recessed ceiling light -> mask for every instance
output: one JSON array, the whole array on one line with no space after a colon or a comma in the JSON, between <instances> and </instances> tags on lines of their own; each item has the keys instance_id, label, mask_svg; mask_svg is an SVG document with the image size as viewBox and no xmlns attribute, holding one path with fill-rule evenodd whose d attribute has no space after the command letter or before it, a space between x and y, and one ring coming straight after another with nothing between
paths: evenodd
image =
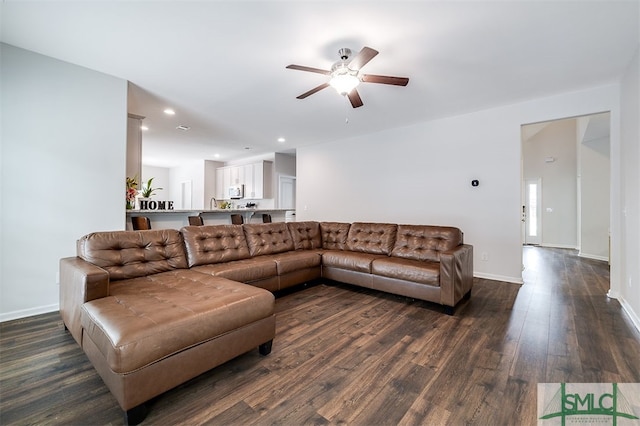
<instances>
[{"instance_id":1,"label":"recessed ceiling light","mask_svg":"<svg viewBox=\"0 0 640 426\"><path fill-rule=\"evenodd\" d=\"M175 111L173 109L169 108L168 108L164 110L164 113L168 115L175 115Z\"/></svg>"},{"instance_id":2,"label":"recessed ceiling light","mask_svg":"<svg viewBox=\"0 0 640 426\"><path fill-rule=\"evenodd\" d=\"M214 158L220 158L220 154L216 154L218 153L214 154Z\"/></svg>"},{"instance_id":3,"label":"recessed ceiling light","mask_svg":"<svg viewBox=\"0 0 640 426\"><path fill-rule=\"evenodd\" d=\"M277 140L278 142L283 143L287 140L286 139L282 137L279 137Z\"/></svg>"},{"instance_id":4,"label":"recessed ceiling light","mask_svg":"<svg viewBox=\"0 0 640 426\"><path fill-rule=\"evenodd\" d=\"M148 127L143 125L139 128L144 131L148 130Z\"/></svg>"},{"instance_id":5,"label":"recessed ceiling light","mask_svg":"<svg viewBox=\"0 0 640 426\"><path fill-rule=\"evenodd\" d=\"M184 131L186 131L190 130L190 127L185 125L180 125L176 127L176 129Z\"/></svg>"}]
</instances>

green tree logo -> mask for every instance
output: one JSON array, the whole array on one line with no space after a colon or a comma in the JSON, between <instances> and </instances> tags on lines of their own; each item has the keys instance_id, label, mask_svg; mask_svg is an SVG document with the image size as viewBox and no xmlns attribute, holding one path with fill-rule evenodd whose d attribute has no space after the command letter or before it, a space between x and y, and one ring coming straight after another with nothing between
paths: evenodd
<instances>
[{"instance_id":1,"label":"green tree logo","mask_svg":"<svg viewBox=\"0 0 640 426\"><path fill-rule=\"evenodd\" d=\"M634 412L632 406L624 395L620 391L617 383L612 383L611 391L602 389L602 384L575 384L580 388L581 392L568 392L565 383L561 383L559 388L548 403L544 407L542 415L539 419L544 420L555 418L560 418L562 426L564 426L568 417L577 416L581 416L582 419L574 419L583 422L595 416L606 416L610 417L613 425L617 425L618 418L622 418L634 420L640 419Z\"/></svg>"}]
</instances>

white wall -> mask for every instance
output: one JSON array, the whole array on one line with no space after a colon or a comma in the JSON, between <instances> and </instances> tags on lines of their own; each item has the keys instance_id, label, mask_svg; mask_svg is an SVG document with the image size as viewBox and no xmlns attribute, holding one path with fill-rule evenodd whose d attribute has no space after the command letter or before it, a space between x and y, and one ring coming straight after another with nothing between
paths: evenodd
<instances>
[{"instance_id":1,"label":"white wall","mask_svg":"<svg viewBox=\"0 0 640 426\"><path fill-rule=\"evenodd\" d=\"M577 248L578 241L577 206L577 166L576 125L575 120L558 120L550 123L537 133L523 142L523 179L530 179L541 178L541 245L550 247L571 248ZM545 161L549 157L554 158L552 162Z\"/></svg>"},{"instance_id":2,"label":"white wall","mask_svg":"<svg viewBox=\"0 0 640 426\"><path fill-rule=\"evenodd\" d=\"M142 190L142 188L150 178L153 178L152 185L153 188L163 188L155 191L155 195L152 196L153 199L162 201L165 200L171 200L170 170L169 168L144 165L143 163L139 190Z\"/></svg>"},{"instance_id":3,"label":"white wall","mask_svg":"<svg viewBox=\"0 0 640 426\"><path fill-rule=\"evenodd\" d=\"M58 310L59 287L56 283L59 258L76 255L75 243L78 238L92 231L124 229L126 124L127 120L127 81L4 44L0 44L2 97L1 214L1 240L0 321Z\"/></svg>"},{"instance_id":4,"label":"white wall","mask_svg":"<svg viewBox=\"0 0 640 426\"><path fill-rule=\"evenodd\" d=\"M275 175L281 175L296 176L296 157L293 155L279 153L275 153L274 162L274 169Z\"/></svg>"},{"instance_id":5,"label":"white wall","mask_svg":"<svg viewBox=\"0 0 640 426\"><path fill-rule=\"evenodd\" d=\"M283 176L296 177L296 157L292 155L280 153L275 153L273 165L272 182L272 190L274 206L281 206L280 199L280 177Z\"/></svg>"},{"instance_id":6,"label":"white wall","mask_svg":"<svg viewBox=\"0 0 640 426\"><path fill-rule=\"evenodd\" d=\"M610 85L535 100L385 131L367 136L300 148L297 152L297 220L380 221L407 223L450 225L462 228L467 243L474 245L474 269L476 276L515 282L521 282L522 257L521 252L521 125L612 110L612 123L619 124L619 85ZM612 145L619 146L619 132L612 130ZM616 279L618 265L612 264L612 281ZM480 186L473 189L469 182L478 178ZM482 253L488 254L489 261L479 261ZM619 191L611 195L614 201L619 200ZM619 227L612 230L619 237Z\"/></svg>"},{"instance_id":7,"label":"white wall","mask_svg":"<svg viewBox=\"0 0 640 426\"><path fill-rule=\"evenodd\" d=\"M205 169L203 160L198 160L179 167L170 168L170 190L171 198L174 202L174 209L204 209L205 175ZM192 199L190 207L183 205L182 196L182 186L183 182L191 182L191 187Z\"/></svg>"},{"instance_id":8,"label":"white wall","mask_svg":"<svg viewBox=\"0 0 640 426\"><path fill-rule=\"evenodd\" d=\"M580 256L599 260L608 261L609 257L610 189L610 176L609 137L585 141L578 146L579 150L580 202Z\"/></svg>"},{"instance_id":9,"label":"white wall","mask_svg":"<svg viewBox=\"0 0 640 426\"><path fill-rule=\"evenodd\" d=\"M621 82L621 116L620 120L621 128L620 136L621 142L618 161L621 172L621 198L619 207L612 210L613 221L620 221L620 243L612 245L612 257L617 256L620 267L619 279L614 286L612 281L611 295L618 298L635 323L636 327L640 330L640 261L640 194L640 175L639 171L640 157L640 47L629 65ZM614 157L612 140L612 159Z\"/></svg>"},{"instance_id":10,"label":"white wall","mask_svg":"<svg viewBox=\"0 0 640 426\"><path fill-rule=\"evenodd\" d=\"M212 161L208 160L204 160L204 199L203 201L204 205L204 209L208 209L212 206L211 203L211 199L215 198L216 192L216 168L223 167L224 163L220 162Z\"/></svg>"}]
</instances>

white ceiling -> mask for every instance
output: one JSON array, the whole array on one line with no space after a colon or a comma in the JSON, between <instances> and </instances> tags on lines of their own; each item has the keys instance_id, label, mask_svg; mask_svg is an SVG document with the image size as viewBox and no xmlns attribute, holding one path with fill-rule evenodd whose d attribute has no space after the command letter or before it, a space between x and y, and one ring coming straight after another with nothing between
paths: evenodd
<instances>
[{"instance_id":1,"label":"white ceiling","mask_svg":"<svg viewBox=\"0 0 640 426\"><path fill-rule=\"evenodd\" d=\"M618 81L639 43L639 1L341 1L249 1L27 2L6 0L1 3L1 41L131 81L129 112L144 116L149 130L143 134L144 164L170 167L192 158L230 160L365 134L385 129ZM337 50L346 46L356 52L367 45L381 52L362 69L366 73L410 77L407 88L365 83L358 89L365 105L354 110L331 87L300 101L296 96L326 81L324 75L284 69L290 63L326 69L338 59ZM161 111L168 106L177 111L172 118ZM186 132L174 129L181 124L192 127ZM277 137L286 137L286 143L277 143Z\"/></svg>"}]
</instances>

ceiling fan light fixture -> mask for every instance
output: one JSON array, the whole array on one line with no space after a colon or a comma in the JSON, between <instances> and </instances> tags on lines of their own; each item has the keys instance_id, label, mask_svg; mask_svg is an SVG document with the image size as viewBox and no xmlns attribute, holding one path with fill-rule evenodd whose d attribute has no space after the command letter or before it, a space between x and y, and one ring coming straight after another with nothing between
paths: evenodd
<instances>
[{"instance_id":1,"label":"ceiling fan light fixture","mask_svg":"<svg viewBox=\"0 0 640 426\"><path fill-rule=\"evenodd\" d=\"M330 84L339 94L344 95L348 94L359 85L360 81L356 76L348 74L344 74L335 76L330 80Z\"/></svg>"},{"instance_id":2,"label":"ceiling fan light fixture","mask_svg":"<svg viewBox=\"0 0 640 426\"><path fill-rule=\"evenodd\" d=\"M357 71L351 70L345 65L339 67L334 67L331 74L332 76L329 83L338 93L342 95L346 95L349 93L359 85L360 81L357 75Z\"/></svg>"}]
</instances>

